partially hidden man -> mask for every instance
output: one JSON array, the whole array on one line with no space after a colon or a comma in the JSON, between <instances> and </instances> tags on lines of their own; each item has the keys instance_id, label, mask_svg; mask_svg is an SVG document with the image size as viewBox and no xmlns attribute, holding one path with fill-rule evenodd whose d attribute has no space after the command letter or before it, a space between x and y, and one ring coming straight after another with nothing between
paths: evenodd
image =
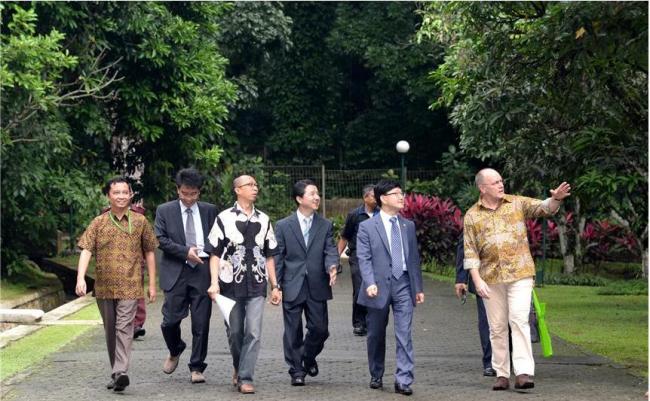
<instances>
[{"instance_id":1,"label":"partially hidden man","mask_svg":"<svg viewBox=\"0 0 650 401\"><path fill-rule=\"evenodd\" d=\"M361 273L360 273L356 249L356 243L357 235L360 223L374 216L379 213L374 195L374 185L367 185L362 188L363 204L349 212L337 246L339 255L341 256L347 245L348 251L350 271L353 289L352 312L353 335L363 336L367 335L366 314L367 314L366 307L358 303L358 296L362 281Z\"/></svg>"},{"instance_id":2,"label":"partially hidden man","mask_svg":"<svg viewBox=\"0 0 650 401\"><path fill-rule=\"evenodd\" d=\"M205 383L204 371L207 365L205 361L207 353L210 320L212 304L207 292L210 283L209 260L211 246L208 240L208 233L216 218L217 210L213 204L199 201L200 194L204 179L198 171L192 168L179 170L175 179L178 199L160 205L156 210L155 233L159 241L162 254L160 265L160 284L165 296L162 312L163 318L161 325L162 334L169 353L163 364L163 373L170 374L176 370L181 355L187 346L181 335L181 323L190 313L192 338L191 353L188 365L191 383Z\"/></svg>"},{"instance_id":3,"label":"partially hidden man","mask_svg":"<svg viewBox=\"0 0 650 401\"><path fill-rule=\"evenodd\" d=\"M317 187L313 181L305 179L294 183L293 194L298 210L276 224L276 237L278 245L278 253L275 258L278 286L282 294L284 325L283 343L285 360L288 366L292 386L301 386L305 384L305 375L316 376L320 372L316 359L323 349L326 340L329 336L327 300L332 299L332 287L336 282L339 257L333 239L333 228L332 223L316 213L320 205L320 198ZM303 312L306 320L306 333L303 338Z\"/></svg>"},{"instance_id":4,"label":"partially hidden man","mask_svg":"<svg viewBox=\"0 0 650 401\"><path fill-rule=\"evenodd\" d=\"M78 264L77 282L75 291L78 296L85 296L87 289L85 277L91 257L95 255L95 280L94 291L103 323L110 365L112 371L110 380L106 387L117 392L123 391L130 383L128 373L131 357L135 317L138 299L144 297L141 269L143 254L146 261L149 278L148 294L150 303L156 299L156 268L154 251L158 244L151 226L143 215L131 212L129 208L133 194L127 179L123 177L117 177L108 181L103 190L110 204L110 210L94 218L78 241L78 245L82 250Z\"/></svg>"}]
</instances>

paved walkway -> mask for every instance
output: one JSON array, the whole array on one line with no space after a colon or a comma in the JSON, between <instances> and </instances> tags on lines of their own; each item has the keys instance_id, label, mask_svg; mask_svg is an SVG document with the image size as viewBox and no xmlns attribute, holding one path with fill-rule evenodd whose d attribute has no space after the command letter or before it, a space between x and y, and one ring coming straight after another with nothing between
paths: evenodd
<instances>
[{"instance_id":1,"label":"paved walkway","mask_svg":"<svg viewBox=\"0 0 650 401\"><path fill-rule=\"evenodd\" d=\"M280 307L266 306L261 352L256 371L256 394L251 396L239 395L229 383L232 371L223 322L218 311L214 309L205 384L191 385L186 367L190 352L183 353L178 370L168 377L160 370L167 352L159 329L161 300L150 307L144 340L135 342L130 374L131 384L122 395L104 389L110 372L101 327L93 328L85 337L78 339L51 356L29 374L13 379L4 398L11 400L193 400L334 400L405 400L392 391L394 364L394 340L391 328L388 333L387 364L384 391L369 390L365 338L352 336L350 319L351 285L348 273L344 273L335 288L335 299L330 302L330 337L319 359L320 373L316 378L307 377L306 387L291 387L282 354L282 316ZM614 367L602 358L587 355L557 339L553 342L556 356L548 360L537 355L536 387L526 394L490 391L494 379L481 376L480 348L476 326L476 308L472 299L464 306L454 297L451 285L425 279L426 303L417 308L414 320L415 378L413 400L643 400L648 381L629 375L625 369ZM187 318L183 325L183 338L189 343L190 339Z\"/></svg>"}]
</instances>

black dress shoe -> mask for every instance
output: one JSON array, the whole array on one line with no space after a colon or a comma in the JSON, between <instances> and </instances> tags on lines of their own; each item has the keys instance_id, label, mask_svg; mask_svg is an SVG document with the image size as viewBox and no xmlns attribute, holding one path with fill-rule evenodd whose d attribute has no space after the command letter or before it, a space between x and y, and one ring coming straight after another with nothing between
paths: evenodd
<instances>
[{"instance_id":1,"label":"black dress shoe","mask_svg":"<svg viewBox=\"0 0 650 401\"><path fill-rule=\"evenodd\" d=\"M115 386L115 380L112 376L111 379L106 385L106 388L109 389L109 390L114 388Z\"/></svg>"},{"instance_id":2,"label":"black dress shoe","mask_svg":"<svg viewBox=\"0 0 650 401\"><path fill-rule=\"evenodd\" d=\"M413 392L409 385L404 385L397 383L394 384L395 392L400 394L409 396L413 394Z\"/></svg>"},{"instance_id":3,"label":"black dress shoe","mask_svg":"<svg viewBox=\"0 0 650 401\"><path fill-rule=\"evenodd\" d=\"M130 383L128 375L124 374L119 374L115 379L115 381L113 391L118 392L124 391L124 390Z\"/></svg>"},{"instance_id":4,"label":"black dress shoe","mask_svg":"<svg viewBox=\"0 0 650 401\"><path fill-rule=\"evenodd\" d=\"M145 336L146 332L146 331L144 328L140 327L135 327L134 332L133 338L135 339Z\"/></svg>"},{"instance_id":5,"label":"black dress shoe","mask_svg":"<svg viewBox=\"0 0 650 401\"><path fill-rule=\"evenodd\" d=\"M305 370L308 375L314 377L318 375L319 373L318 365L316 361L314 361L313 364L310 364L304 363L304 368Z\"/></svg>"},{"instance_id":6,"label":"black dress shoe","mask_svg":"<svg viewBox=\"0 0 650 401\"><path fill-rule=\"evenodd\" d=\"M372 389L379 389L383 387L383 383L381 378L378 378L372 377L370 382L369 387Z\"/></svg>"},{"instance_id":7,"label":"black dress shoe","mask_svg":"<svg viewBox=\"0 0 650 401\"><path fill-rule=\"evenodd\" d=\"M365 327L361 326L357 326L353 328L353 334L356 336L363 336L367 335L367 330Z\"/></svg>"},{"instance_id":8,"label":"black dress shoe","mask_svg":"<svg viewBox=\"0 0 650 401\"><path fill-rule=\"evenodd\" d=\"M492 367L488 367L483 370L483 376L490 377L494 377L496 376L496 372Z\"/></svg>"},{"instance_id":9,"label":"black dress shoe","mask_svg":"<svg viewBox=\"0 0 650 401\"><path fill-rule=\"evenodd\" d=\"M294 386L304 386L305 384L304 378L299 376L297 376L291 378L291 385Z\"/></svg>"}]
</instances>

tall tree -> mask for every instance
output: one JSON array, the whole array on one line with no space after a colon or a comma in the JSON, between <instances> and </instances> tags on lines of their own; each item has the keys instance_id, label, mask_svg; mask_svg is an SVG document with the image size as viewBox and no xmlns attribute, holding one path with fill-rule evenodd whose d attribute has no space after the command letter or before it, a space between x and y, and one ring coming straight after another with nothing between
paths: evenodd
<instances>
[{"instance_id":1,"label":"tall tree","mask_svg":"<svg viewBox=\"0 0 650 401\"><path fill-rule=\"evenodd\" d=\"M286 3L280 11L268 12L272 28L253 30L257 34L268 34L273 40L263 42L265 46L248 46L267 58L253 57L253 65L264 65L251 71L255 84L255 100L245 113L238 111L231 124L246 135L239 135L242 151L263 155L274 164L310 164L323 163L332 167L346 168L391 167L400 163L394 147L399 139L409 140L413 146L408 158L410 166L431 168L434 162L453 141L453 133L444 112L428 110L429 100L438 90L427 80L428 72L438 64L429 56L442 54L440 47L429 43L416 43L413 39L421 20L415 3L357 3L332 2L328 3ZM252 18L240 19L240 26L247 26ZM290 36L286 38L284 29L290 20Z\"/></svg>"},{"instance_id":2,"label":"tall tree","mask_svg":"<svg viewBox=\"0 0 650 401\"><path fill-rule=\"evenodd\" d=\"M223 124L228 115L228 109L236 100L235 87L225 76L226 59L221 55L218 43L219 22L231 5L224 3L116 3L110 2L88 3L41 2L37 3L3 3L2 46L2 180L3 268L28 256L37 256L45 252L57 229L67 228L68 210L74 210L75 226L83 226L100 208L99 184L110 174L123 173L139 178L138 191L150 208L173 194L172 176L181 166L194 165L205 170L216 167L223 151L216 141L225 133Z\"/></svg>"},{"instance_id":3,"label":"tall tree","mask_svg":"<svg viewBox=\"0 0 650 401\"><path fill-rule=\"evenodd\" d=\"M574 193L566 208L574 212L573 227L564 218L559 221L567 272L573 271L572 259L575 255L579 264L582 250L579 238L587 216L612 215L635 235L645 274L647 274L647 112L647 4L628 2L598 3L495 2L491 3L432 3L427 6L420 35L422 40L439 41L448 45L444 63L432 73L443 90L434 106L449 106L451 120L461 133L461 148L470 155L487 161L503 163L512 190L527 190L540 195L562 178L575 184Z\"/></svg>"}]
</instances>

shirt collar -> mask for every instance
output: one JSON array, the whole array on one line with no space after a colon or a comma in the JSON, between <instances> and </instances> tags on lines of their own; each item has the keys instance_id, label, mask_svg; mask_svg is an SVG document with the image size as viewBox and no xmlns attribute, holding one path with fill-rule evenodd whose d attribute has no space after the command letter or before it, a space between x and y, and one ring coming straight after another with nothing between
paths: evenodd
<instances>
[{"instance_id":1,"label":"shirt collar","mask_svg":"<svg viewBox=\"0 0 650 401\"><path fill-rule=\"evenodd\" d=\"M357 215L367 214L366 207L365 209L365 204L362 204L361 206L357 208ZM372 215L374 216L378 214L380 210L378 207L375 207L375 208Z\"/></svg>"},{"instance_id":2,"label":"shirt collar","mask_svg":"<svg viewBox=\"0 0 650 401\"><path fill-rule=\"evenodd\" d=\"M246 215L241 207L238 203L239 202L235 202L233 207L231 210L231 212L236 213L234 214L239 215L241 213L245 215ZM253 212L251 216L259 216L259 213L253 204Z\"/></svg>"},{"instance_id":3,"label":"shirt collar","mask_svg":"<svg viewBox=\"0 0 650 401\"><path fill-rule=\"evenodd\" d=\"M298 210L296 210L297 215L298 219L302 222L305 220L303 219L307 219L308 222L311 222L314 216L313 212L312 215L308 217L304 215Z\"/></svg>"},{"instance_id":4,"label":"shirt collar","mask_svg":"<svg viewBox=\"0 0 650 401\"><path fill-rule=\"evenodd\" d=\"M384 223L386 223L390 224L390 219L393 217L398 217L399 219L399 214L392 216L386 213L382 210L380 210L379 213L381 218Z\"/></svg>"},{"instance_id":5,"label":"shirt collar","mask_svg":"<svg viewBox=\"0 0 650 401\"><path fill-rule=\"evenodd\" d=\"M182 201L179 200L179 201L181 208L181 212L185 214L187 209L191 209L193 213L197 213L199 211L198 208L198 203L196 202L189 208L184 205Z\"/></svg>"},{"instance_id":6,"label":"shirt collar","mask_svg":"<svg viewBox=\"0 0 650 401\"><path fill-rule=\"evenodd\" d=\"M504 194L504 197L501 199L505 202L512 203L513 201L512 195L508 194ZM481 197L479 196L478 202L477 202L479 206L484 208L489 209L483 205Z\"/></svg>"}]
</instances>

